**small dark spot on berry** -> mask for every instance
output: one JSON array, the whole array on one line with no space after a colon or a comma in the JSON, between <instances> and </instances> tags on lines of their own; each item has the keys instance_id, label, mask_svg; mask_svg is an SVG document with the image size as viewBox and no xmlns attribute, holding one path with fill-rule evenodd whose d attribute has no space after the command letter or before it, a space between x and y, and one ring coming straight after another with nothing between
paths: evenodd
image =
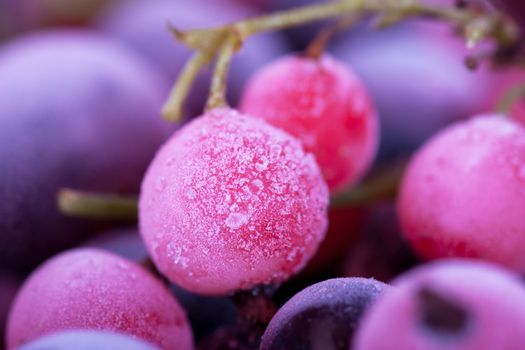
<instances>
[{"instance_id":1,"label":"small dark spot on berry","mask_svg":"<svg viewBox=\"0 0 525 350\"><path fill-rule=\"evenodd\" d=\"M422 288L417 295L421 314L421 322L425 329L430 331L435 334L446 336L455 336L463 334L467 328L469 323L469 314L464 308L453 301L428 288Z\"/></svg>"}]
</instances>

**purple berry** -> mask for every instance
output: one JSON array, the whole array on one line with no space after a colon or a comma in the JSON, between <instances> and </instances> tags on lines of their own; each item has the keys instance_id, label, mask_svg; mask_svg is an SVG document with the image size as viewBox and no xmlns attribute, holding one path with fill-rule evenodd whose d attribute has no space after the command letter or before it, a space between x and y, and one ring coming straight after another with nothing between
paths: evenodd
<instances>
[{"instance_id":1,"label":"purple berry","mask_svg":"<svg viewBox=\"0 0 525 350\"><path fill-rule=\"evenodd\" d=\"M167 85L155 70L121 46L89 31L59 30L32 34L14 40L0 48L0 90L0 192L2 196L0 207L0 265L26 270L33 267L51 254L78 242L95 228L84 221L65 217L58 212L56 202L57 191L62 187L117 193L137 193L141 179L148 163L169 132L168 126L160 120L159 111L167 92Z\"/></svg>"},{"instance_id":2,"label":"purple berry","mask_svg":"<svg viewBox=\"0 0 525 350\"><path fill-rule=\"evenodd\" d=\"M381 158L390 158L409 153L416 149L419 145L441 128L456 120L464 118L479 110L486 95L484 74L471 72L465 67L463 60L465 49L450 39L450 34L444 35L442 29L423 24L408 23L394 28L378 31L369 28L356 30L352 35L345 36L333 49L334 55L350 65L361 79L368 90L378 111L381 129L381 139L380 154Z\"/></svg>"},{"instance_id":3,"label":"purple berry","mask_svg":"<svg viewBox=\"0 0 525 350\"><path fill-rule=\"evenodd\" d=\"M128 228L115 229L103 232L84 242L81 246L103 249L136 262L144 261L148 255L145 245L136 227L132 227Z\"/></svg>"},{"instance_id":4,"label":"purple berry","mask_svg":"<svg viewBox=\"0 0 525 350\"><path fill-rule=\"evenodd\" d=\"M159 348L130 336L114 333L89 330L73 330L50 334L40 338L17 349L20 350L108 350L114 350L118 349L133 350L159 350Z\"/></svg>"},{"instance_id":5,"label":"purple berry","mask_svg":"<svg viewBox=\"0 0 525 350\"><path fill-rule=\"evenodd\" d=\"M271 321L262 338L260 350L267 350L285 349L289 350L312 349L336 349L347 350L354 332L364 312L381 293L386 290L387 285L373 279L355 278L338 278L324 281L313 285L303 290L290 299L276 314Z\"/></svg>"}]
</instances>

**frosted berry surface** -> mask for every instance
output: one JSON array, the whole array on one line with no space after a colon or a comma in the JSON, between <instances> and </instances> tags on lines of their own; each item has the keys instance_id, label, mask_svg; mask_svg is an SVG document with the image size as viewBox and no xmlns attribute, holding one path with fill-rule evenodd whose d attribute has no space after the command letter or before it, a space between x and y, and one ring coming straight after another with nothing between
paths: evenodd
<instances>
[{"instance_id":1,"label":"frosted berry surface","mask_svg":"<svg viewBox=\"0 0 525 350\"><path fill-rule=\"evenodd\" d=\"M370 166L374 158L378 144L378 125L375 111L364 87L350 69L330 56L325 55L319 60L296 56L286 56L264 67L250 80L241 102L241 111L259 117L299 138L307 151L311 152L315 155L331 191L335 192L355 183Z\"/></svg>"},{"instance_id":2,"label":"frosted berry surface","mask_svg":"<svg viewBox=\"0 0 525 350\"><path fill-rule=\"evenodd\" d=\"M525 130L518 124L501 116L476 116L468 121L447 128L430 140L413 158L403 179L398 202L398 210L404 235L419 254L428 259L444 257L467 257L484 259L503 264L520 272L525 272L525 213Z\"/></svg>"},{"instance_id":3,"label":"frosted berry surface","mask_svg":"<svg viewBox=\"0 0 525 350\"><path fill-rule=\"evenodd\" d=\"M15 349L24 344L48 334L60 331L78 329L112 331L137 337L165 349L192 350L192 335L184 312L170 293L159 280L138 265L128 260L100 250L84 248L65 252L50 259L32 274L25 283L16 298L8 320L7 331L7 349Z\"/></svg>"},{"instance_id":4,"label":"frosted berry surface","mask_svg":"<svg viewBox=\"0 0 525 350\"><path fill-rule=\"evenodd\" d=\"M298 140L258 119L246 116L229 109L215 109L189 123L163 146L150 166L142 185L140 200L140 229L150 254L157 266L170 280L191 291L206 294L223 294L239 289L249 289L259 284L281 282L302 268L315 251L324 236L327 223L328 190L313 156L304 152Z\"/></svg>"}]
</instances>

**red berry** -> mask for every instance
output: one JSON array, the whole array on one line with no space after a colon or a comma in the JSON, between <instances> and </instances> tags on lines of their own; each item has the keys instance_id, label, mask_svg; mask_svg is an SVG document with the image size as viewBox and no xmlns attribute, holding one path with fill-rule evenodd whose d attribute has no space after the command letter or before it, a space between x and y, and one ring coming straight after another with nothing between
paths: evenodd
<instances>
[{"instance_id":1,"label":"red berry","mask_svg":"<svg viewBox=\"0 0 525 350\"><path fill-rule=\"evenodd\" d=\"M525 189L525 130L519 125L500 116L480 116L463 123L459 123L444 130L436 136L419 151L411 162L402 182L398 205L399 213L404 234L418 253L429 259L444 257L474 257L500 263L521 272L525 272Z\"/></svg>"},{"instance_id":2,"label":"red berry","mask_svg":"<svg viewBox=\"0 0 525 350\"><path fill-rule=\"evenodd\" d=\"M259 71L250 81L241 102L241 111L259 117L299 138L306 150L315 155L331 191L335 192L356 182L371 164L378 144L377 118L370 100L364 88L350 69L329 56L325 56L317 60L305 57L288 56L278 60Z\"/></svg>"},{"instance_id":3,"label":"red berry","mask_svg":"<svg viewBox=\"0 0 525 350\"><path fill-rule=\"evenodd\" d=\"M302 268L315 251L324 236L327 223L328 190L313 156L303 151L299 141L282 131L254 118L248 117L229 109L215 109L188 124L171 138L160 150L150 166L142 185L139 214L141 232L154 263L170 280L191 291L204 294L221 294L240 289L249 289L257 285L282 281Z\"/></svg>"}]
</instances>

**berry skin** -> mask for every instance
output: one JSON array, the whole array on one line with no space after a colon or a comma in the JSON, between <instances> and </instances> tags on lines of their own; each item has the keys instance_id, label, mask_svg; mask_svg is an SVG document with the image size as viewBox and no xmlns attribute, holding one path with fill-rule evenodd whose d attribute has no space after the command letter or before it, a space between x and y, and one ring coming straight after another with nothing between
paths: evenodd
<instances>
[{"instance_id":1,"label":"berry skin","mask_svg":"<svg viewBox=\"0 0 525 350\"><path fill-rule=\"evenodd\" d=\"M188 124L165 143L151 164L143 181L139 204L140 230L154 263L170 280L184 288L197 293L216 295L228 293L240 289L250 289L257 285L284 281L294 273L300 270L314 253L324 236L327 222L328 190L313 156L303 151L299 141L282 131L255 118L246 116L229 109L215 109Z\"/></svg>"},{"instance_id":2,"label":"berry skin","mask_svg":"<svg viewBox=\"0 0 525 350\"><path fill-rule=\"evenodd\" d=\"M19 348L18 350L108 350L114 350L118 349L133 350L160 350L158 348L132 337L114 333L97 331L75 330L56 333L40 338Z\"/></svg>"},{"instance_id":3,"label":"berry skin","mask_svg":"<svg viewBox=\"0 0 525 350\"><path fill-rule=\"evenodd\" d=\"M275 126L281 128L299 138L307 151L314 154L320 166L331 191L336 192L357 182L372 163L378 143L377 120L374 109L363 87L354 74L345 66L329 56L324 56L318 60L305 57L287 56L272 63L261 70L250 80L241 101L241 111L261 118Z\"/></svg>"},{"instance_id":4,"label":"berry skin","mask_svg":"<svg viewBox=\"0 0 525 350\"><path fill-rule=\"evenodd\" d=\"M121 194L138 192L143 174L156 150L169 134L171 128L159 118L159 112L168 90L160 74L145 62L116 43L92 31L63 29L28 34L5 43L0 51L0 191L2 200L0 204L0 266L29 272L50 255L74 245L95 231L95 224L84 220L67 218L59 213L56 203L57 192L62 187Z\"/></svg>"},{"instance_id":5,"label":"berry skin","mask_svg":"<svg viewBox=\"0 0 525 350\"><path fill-rule=\"evenodd\" d=\"M416 251L426 259L445 257L468 257L484 259L503 264L522 273L525 272L525 214L525 130L518 124L499 116L478 116L468 121L451 126L434 137L412 159L402 181L398 203L398 210L404 235Z\"/></svg>"},{"instance_id":6,"label":"berry skin","mask_svg":"<svg viewBox=\"0 0 525 350\"><path fill-rule=\"evenodd\" d=\"M365 310L389 286L373 279L355 278L338 278L324 281L308 287L295 295L278 311L271 321L262 338L260 350L297 349L336 349L347 350L353 334Z\"/></svg>"},{"instance_id":7,"label":"berry skin","mask_svg":"<svg viewBox=\"0 0 525 350\"><path fill-rule=\"evenodd\" d=\"M137 337L165 349L182 350L192 349L192 335L183 310L162 283L141 267L130 261L107 252L94 249L77 249L62 253L52 258L35 271L26 281L16 298L9 316L7 328L7 348L10 350L48 334L60 331L76 329L112 331Z\"/></svg>"},{"instance_id":8,"label":"berry skin","mask_svg":"<svg viewBox=\"0 0 525 350\"><path fill-rule=\"evenodd\" d=\"M477 261L452 259L436 262L416 268L393 281L393 287L385 293L368 309L356 334L353 350L492 350L496 349L515 350L523 349L525 322L525 288L520 278L497 266Z\"/></svg>"},{"instance_id":9,"label":"berry skin","mask_svg":"<svg viewBox=\"0 0 525 350\"><path fill-rule=\"evenodd\" d=\"M181 288L171 284L169 288L186 312L187 317L192 326L196 343L206 334L226 323L230 324L235 322L235 307L232 300L227 297L209 297L191 293ZM133 227L110 230L100 234L85 242L83 246L102 249L113 253L135 262L139 263L147 258L148 254L143 240L137 228Z\"/></svg>"},{"instance_id":10,"label":"berry skin","mask_svg":"<svg viewBox=\"0 0 525 350\"><path fill-rule=\"evenodd\" d=\"M333 54L351 67L361 79L374 102L380 121L381 144L378 156L381 159L396 159L410 154L429 138L442 128L455 121L466 118L476 112L483 103L488 85L482 73L469 71L463 62L466 53L464 46L451 39L448 27L441 24L426 23L403 23L381 31L370 31L368 23L359 26L349 35L334 43ZM444 0L434 0L442 5Z\"/></svg>"}]
</instances>

